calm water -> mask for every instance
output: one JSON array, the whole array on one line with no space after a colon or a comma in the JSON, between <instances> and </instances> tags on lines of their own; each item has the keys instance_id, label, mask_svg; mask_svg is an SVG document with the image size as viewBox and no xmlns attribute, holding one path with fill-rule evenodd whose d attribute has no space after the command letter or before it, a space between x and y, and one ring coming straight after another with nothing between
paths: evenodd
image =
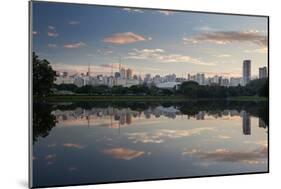
<instances>
[{"instance_id":1,"label":"calm water","mask_svg":"<svg viewBox=\"0 0 281 189\"><path fill-rule=\"evenodd\" d=\"M219 101L211 102L206 101L202 102L162 103L116 103L112 104L100 103L68 103L46 104L34 104L33 133L33 180L34 186L62 185L122 181L179 177L185 177L239 173L264 172L268 170L267 148L268 126L268 111L266 103L244 102L223 102Z\"/></svg>"}]
</instances>

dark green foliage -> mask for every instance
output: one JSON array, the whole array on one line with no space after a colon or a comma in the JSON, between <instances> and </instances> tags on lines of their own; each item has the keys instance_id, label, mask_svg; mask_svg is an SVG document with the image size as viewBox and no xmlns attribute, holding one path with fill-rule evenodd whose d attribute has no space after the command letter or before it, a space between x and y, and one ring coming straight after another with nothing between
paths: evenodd
<instances>
[{"instance_id":1,"label":"dark green foliage","mask_svg":"<svg viewBox=\"0 0 281 189\"><path fill-rule=\"evenodd\" d=\"M45 96L51 93L51 89L52 89L55 78L55 72L50 65L50 64L47 60L43 59L44 60L39 59L37 55L33 52L32 63L32 67L33 67L32 71L33 81L33 95L38 96Z\"/></svg>"},{"instance_id":2,"label":"dark green foliage","mask_svg":"<svg viewBox=\"0 0 281 189\"><path fill-rule=\"evenodd\" d=\"M86 85L81 87L76 90L76 93L82 94L99 95L106 95L110 94L111 90L108 86L103 85L97 86Z\"/></svg>"},{"instance_id":3,"label":"dark green foliage","mask_svg":"<svg viewBox=\"0 0 281 189\"><path fill-rule=\"evenodd\" d=\"M78 88L76 85L72 84L62 84L58 85L54 85L54 89L55 88L58 90L63 90L67 91L76 92L76 91Z\"/></svg>"},{"instance_id":4,"label":"dark green foliage","mask_svg":"<svg viewBox=\"0 0 281 189\"><path fill-rule=\"evenodd\" d=\"M247 84L245 88L246 90L247 95L250 96L257 95L262 96L266 96L266 91L267 93L267 97L268 95L268 79L255 79L257 80L252 80L251 82Z\"/></svg>"},{"instance_id":5,"label":"dark green foliage","mask_svg":"<svg viewBox=\"0 0 281 189\"><path fill-rule=\"evenodd\" d=\"M215 85L207 86L198 85L196 82L183 82L179 87L179 91L178 89L177 94L180 94L190 98L223 98L241 96L261 96L268 97L269 88L268 87L268 79L256 79L258 80L253 80L244 87L240 86L241 85L234 87L227 87Z\"/></svg>"},{"instance_id":6,"label":"dark green foliage","mask_svg":"<svg viewBox=\"0 0 281 189\"><path fill-rule=\"evenodd\" d=\"M33 104L33 132L32 130L33 136L33 142L35 143L38 139L40 137L47 137L52 128L56 126L57 121L55 116L51 114L51 113L53 109L51 105L45 103L41 103L35 102Z\"/></svg>"},{"instance_id":7,"label":"dark green foliage","mask_svg":"<svg viewBox=\"0 0 281 189\"><path fill-rule=\"evenodd\" d=\"M256 79L258 80L253 80L245 86L228 87L216 85L200 85L196 82L192 81L184 82L180 85L179 85L177 91L175 86L174 89L165 89L157 88L156 86L136 85L129 87L117 86L109 87L104 85L96 86L87 85L80 88L72 84L67 84L55 85L56 90L64 90L71 91L78 94L93 95L126 95L147 96L145 95L154 96L162 96L179 95L184 96L190 98L209 98L218 99L231 97L244 96L259 96L268 97L268 79Z\"/></svg>"}]
</instances>

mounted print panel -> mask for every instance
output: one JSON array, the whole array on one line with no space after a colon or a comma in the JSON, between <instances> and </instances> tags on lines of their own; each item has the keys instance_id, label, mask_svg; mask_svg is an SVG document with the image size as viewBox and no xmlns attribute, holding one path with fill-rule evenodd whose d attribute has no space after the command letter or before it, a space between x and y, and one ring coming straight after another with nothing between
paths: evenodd
<instances>
[{"instance_id":1,"label":"mounted print panel","mask_svg":"<svg viewBox=\"0 0 281 189\"><path fill-rule=\"evenodd\" d=\"M30 1L30 84L31 88L30 103L30 187L46 187L123 182L242 174L268 173L269 82L268 77L268 30L269 18L265 16L169 10L50 2Z\"/></svg>"}]
</instances>

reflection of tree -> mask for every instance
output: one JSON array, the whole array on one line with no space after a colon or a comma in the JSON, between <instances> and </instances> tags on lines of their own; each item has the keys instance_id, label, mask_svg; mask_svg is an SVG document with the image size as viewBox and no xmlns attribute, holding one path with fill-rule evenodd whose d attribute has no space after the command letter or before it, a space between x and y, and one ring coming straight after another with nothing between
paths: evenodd
<instances>
[{"instance_id":1,"label":"reflection of tree","mask_svg":"<svg viewBox=\"0 0 281 189\"><path fill-rule=\"evenodd\" d=\"M38 103L34 102L33 105L33 143L35 143L39 137L44 137L48 136L49 133L52 128L56 126L57 121L55 116L51 114L52 108L52 106L48 104L44 103Z\"/></svg>"}]
</instances>

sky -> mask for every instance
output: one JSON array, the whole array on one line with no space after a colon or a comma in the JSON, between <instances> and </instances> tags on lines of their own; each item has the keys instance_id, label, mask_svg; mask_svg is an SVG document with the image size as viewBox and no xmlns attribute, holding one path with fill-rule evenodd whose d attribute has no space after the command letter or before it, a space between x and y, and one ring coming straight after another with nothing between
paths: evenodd
<instances>
[{"instance_id":1,"label":"sky","mask_svg":"<svg viewBox=\"0 0 281 189\"><path fill-rule=\"evenodd\" d=\"M71 4L40 2L33 2L32 13L32 50L41 58L47 59L56 71L66 71L72 74L77 73L86 73L89 64L93 75L103 74L108 75L118 70L120 61L123 67L133 69L135 75L143 75L147 73L154 75L158 74L162 76L174 73L179 77L186 77L188 73L193 74L204 72L206 76L221 75L227 77L241 77L243 60L248 59L252 60L252 76L257 76L259 67L267 66L267 34L267 17L260 17L189 12L182 12L158 10L114 7L91 5Z\"/></svg>"}]
</instances>

